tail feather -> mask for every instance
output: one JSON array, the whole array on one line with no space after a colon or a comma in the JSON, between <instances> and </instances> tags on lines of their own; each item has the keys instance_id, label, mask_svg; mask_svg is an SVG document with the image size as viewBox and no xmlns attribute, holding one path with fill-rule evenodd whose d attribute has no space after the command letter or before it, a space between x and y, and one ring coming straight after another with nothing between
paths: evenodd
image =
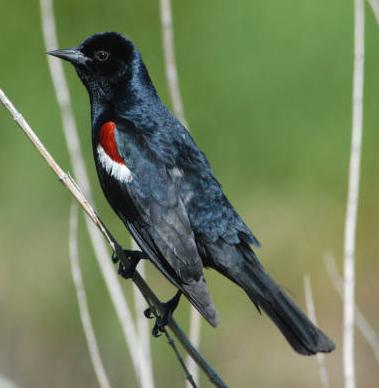
<instances>
[{"instance_id":1,"label":"tail feather","mask_svg":"<svg viewBox=\"0 0 379 388\"><path fill-rule=\"evenodd\" d=\"M316 327L300 309L270 277L258 261L253 252L249 251L255 256L250 256L248 260L244 262L244 270L237 281L247 294L254 304L258 305L272 320L276 325L293 348L298 353L306 355L312 355L321 352L330 352L335 349L335 345L321 330Z\"/></svg>"}]
</instances>

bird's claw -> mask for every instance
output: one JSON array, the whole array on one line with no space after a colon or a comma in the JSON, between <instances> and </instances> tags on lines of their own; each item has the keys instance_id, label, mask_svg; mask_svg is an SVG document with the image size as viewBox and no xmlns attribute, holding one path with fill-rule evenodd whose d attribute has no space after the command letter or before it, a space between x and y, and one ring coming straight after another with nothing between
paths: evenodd
<instances>
[{"instance_id":1,"label":"bird's claw","mask_svg":"<svg viewBox=\"0 0 379 388\"><path fill-rule=\"evenodd\" d=\"M126 266L120 261L119 263L118 274L124 278L127 279L133 278L134 274L136 270L136 265L132 265L134 264L128 262L128 265Z\"/></svg>"},{"instance_id":2,"label":"bird's claw","mask_svg":"<svg viewBox=\"0 0 379 388\"><path fill-rule=\"evenodd\" d=\"M122 251L127 260L127 264L121 262L119 258L115 252L112 253L112 260L114 264L119 263L118 273L123 277L127 279L133 278L137 266L140 260L147 258L146 254L140 251L124 250Z\"/></svg>"},{"instance_id":3,"label":"bird's claw","mask_svg":"<svg viewBox=\"0 0 379 388\"><path fill-rule=\"evenodd\" d=\"M178 305L182 291L178 291L174 297L167 302L162 304L162 309L161 314L157 317L154 325L152 330L152 334L154 338L160 337L161 333L165 331L165 326L167 326L174 312ZM145 317L149 319L154 318L153 308L149 307L144 312Z\"/></svg>"},{"instance_id":4,"label":"bird's claw","mask_svg":"<svg viewBox=\"0 0 379 388\"><path fill-rule=\"evenodd\" d=\"M165 312L163 317L158 316L155 322L152 330L152 334L155 338L159 337L164 330L164 327L168 324L169 318L167 313ZM155 315L152 308L150 307L144 310L144 314L147 319L153 319Z\"/></svg>"}]
</instances>

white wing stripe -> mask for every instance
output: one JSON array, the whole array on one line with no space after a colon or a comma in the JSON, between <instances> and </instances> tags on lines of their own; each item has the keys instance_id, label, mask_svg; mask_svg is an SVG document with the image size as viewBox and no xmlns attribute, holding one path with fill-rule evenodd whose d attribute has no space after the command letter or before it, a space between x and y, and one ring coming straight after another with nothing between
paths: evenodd
<instances>
[{"instance_id":1,"label":"white wing stripe","mask_svg":"<svg viewBox=\"0 0 379 388\"><path fill-rule=\"evenodd\" d=\"M99 144L97 148L100 163L107 173L114 177L116 179L120 181L128 183L132 181L133 177L131 172L125 164L121 164L112 160L110 156L106 153L102 146Z\"/></svg>"}]
</instances>

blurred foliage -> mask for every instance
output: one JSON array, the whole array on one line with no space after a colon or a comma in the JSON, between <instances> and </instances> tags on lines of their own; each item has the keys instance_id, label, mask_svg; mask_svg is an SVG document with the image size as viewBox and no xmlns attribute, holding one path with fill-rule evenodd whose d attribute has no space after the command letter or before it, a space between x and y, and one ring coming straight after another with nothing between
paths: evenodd
<instances>
[{"instance_id":1,"label":"blurred foliage","mask_svg":"<svg viewBox=\"0 0 379 388\"><path fill-rule=\"evenodd\" d=\"M255 0L232 1L214 0L174 1L174 23L180 80L187 116L195 139L208 156L229 197L263 243L259 255L272 275L304 306L303 274L311 273L319 323L337 343L337 349L327 360L332 386L341 386L341 304L327 277L322 258L325 251L332 251L341 262L351 123L351 100L353 41L353 3L340 0L268 2ZM4 111L0 109L1 142L0 147L0 371L25 387L90 387L96 385L81 327L69 267L67 241L69 197ZM266 317L261 317L240 291L216 274L207 272L207 276L223 321L216 331L204 324L201 349L232 387L320 387L316 360L295 355ZM70 169L58 110L45 58L37 0L16 0L1 4L0 23L1 44L0 84L62 165ZM363 161L357 247L357 300L370 321L378 328L379 312L377 305L379 264L378 260L379 196L378 120L379 80L379 31L371 11L367 6ZM158 1L56 0L56 14L61 47L71 47L95 31L114 30L128 34L139 46L159 93L169 104L162 58ZM135 387L136 382L121 332L82 224L80 239L82 264L100 348L114 387ZM91 154L88 98L73 69L65 64L84 152L96 195L96 205L101 215L120 240L127 244L129 237L106 203L99 189ZM183 376L164 338L152 341L157 387L183 386ZM377 386L379 371L368 346L357 333L356 361L359 386L368 388ZM174 291L155 270L149 267L148 276L155 289L165 299ZM188 304L184 302L176 315L187 328ZM126 296L131 297L131 284L124 282Z\"/></svg>"}]
</instances>

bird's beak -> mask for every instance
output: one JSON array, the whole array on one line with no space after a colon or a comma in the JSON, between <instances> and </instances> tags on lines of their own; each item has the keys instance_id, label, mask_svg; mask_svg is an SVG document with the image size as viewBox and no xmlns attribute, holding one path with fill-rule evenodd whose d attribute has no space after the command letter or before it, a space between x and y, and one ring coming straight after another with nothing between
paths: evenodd
<instances>
[{"instance_id":1,"label":"bird's beak","mask_svg":"<svg viewBox=\"0 0 379 388\"><path fill-rule=\"evenodd\" d=\"M49 55L51 55L62 59L70 62L75 65L84 64L87 62L87 58L79 49L75 48L72 48L68 49L63 49L53 50L46 53Z\"/></svg>"}]
</instances>

